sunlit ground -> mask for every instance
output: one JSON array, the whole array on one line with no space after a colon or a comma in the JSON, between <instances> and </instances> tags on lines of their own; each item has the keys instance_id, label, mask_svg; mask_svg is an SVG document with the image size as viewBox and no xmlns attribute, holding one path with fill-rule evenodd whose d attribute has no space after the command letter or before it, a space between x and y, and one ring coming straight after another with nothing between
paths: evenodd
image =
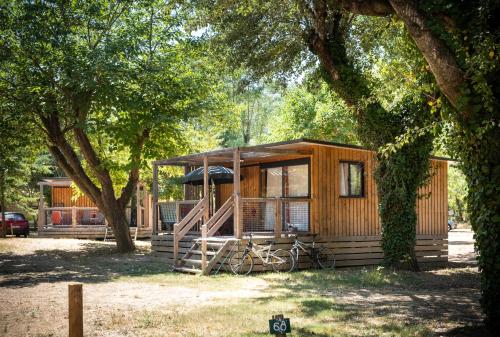
<instances>
[{"instance_id":1,"label":"sunlit ground","mask_svg":"<svg viewBox=\"0 0 500 337\"><path fill-rule=\"evenodd\" d=\"M226 275L203 277L172 273L162 261L151 256L148 243L139 243L137 252L125 255L115 254L114 244L94 241L60 239L12 238L0 241L0 336L67 336L67 283L84 282L84 327L86 336L268 336L268 320L272 315L281 313L290 318L294 336L488 336L481 327L482 316L479 306L479 283L478 272L475 266L470 232L458 231L450 235L450 263L444 268L428 267L420 273L390 271L380 267L366 268L343 268L332 272L306 271L289 274L268 273L245 277Z\"/></svg>"}]
</instances>

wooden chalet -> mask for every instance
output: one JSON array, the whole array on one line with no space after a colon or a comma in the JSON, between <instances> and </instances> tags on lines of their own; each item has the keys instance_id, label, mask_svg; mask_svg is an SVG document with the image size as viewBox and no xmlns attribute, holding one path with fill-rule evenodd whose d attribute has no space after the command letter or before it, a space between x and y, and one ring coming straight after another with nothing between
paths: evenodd
<instances>
[{"instance_id":1,"label":"wooden chalet","mask_svg":"<svg viewBox=\"0 0 500 337\"><path fill-rule=\"evenodd\" d=\"M310 241L315 234L317 242L322 242L334 250L338 266L373 265L383 261L383 253L380 244L381 225L377 209L378 201L374 176L375 153L362 147L307 139L290 141L256 146L231 148L155 161L153 165L153 225L152 247L156 254L180 271L209 273L220 266L231 250L243 249L251 232L256 243L274 238L276 248L290 249L292 240L289 236L290 232L298 233L302 241ZM418 216L416 253L420 262L447 261L447 216L448 212L447 195L447 158L432 157L432 177L429 184L420 190L422 195L417 204ZM203 185L184 187L185 200L173 201L158 200L158 173L166 165L182 166L188 172L197 167L204 167ZM218 165L230 168L234 171L232 183L212 184L208 173L209 167ZM310 262L306 258L298 263L301 268L309 268ZM254 270L267 270L256 258Z\"/></svg>"},{"instance_id":2,"label":"wooden chalet","mask_svg":"<svg viewBox=\"0 0 500 337\"><path fill-rule=\"evenodd\" d=\"M108 227L104 216L92 201L87 196L82 194L75 198L73 194L72 181L65 177L46 178L37 183L40 187L40 195L38 211L38 237L66 238L95 239L105 239L113 237L112 230ZM130 232L133 238L150 238L152 231L151 196L142 184L138 184L134 199L135 203L126 208L127 219L130 225ZM45 192L46 187L50 191L47 198Z\"/></svg>"}]
</instances>

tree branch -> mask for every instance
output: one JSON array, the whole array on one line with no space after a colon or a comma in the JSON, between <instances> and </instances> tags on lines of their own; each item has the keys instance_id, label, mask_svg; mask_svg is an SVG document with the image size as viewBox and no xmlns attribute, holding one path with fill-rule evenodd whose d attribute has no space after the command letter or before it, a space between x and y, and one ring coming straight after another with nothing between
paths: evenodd
<instances>
[{"instance_id":1,"label":"tree branch","mask_svg":"<svg viewBox=\"0 0 500 337\"><path fill-rule=\"evenodd\" d=\"M465 74L458 65L455 57L442 40L433 33L426 23L426 18L424 14L420 12L415 1L405 0L390 0L391 4L398 16L402 19L420 51L421 51L436 79L436 81L441 90L455 108L457 107L458 101L461 94L461 90L465 82Z\"/></svg>"},{"instance_id":2,"label":"tree branch","mask_svg":"<svg viewBox=\"0 0 500 337\"><path fill-rule=\"evenodd\" d=\"M145 129L137 139L136 143L136 147L137 151L136 154L132 153L131 156L131 168L126 186L123 189L118 201L122 207L125 207L131 197L135 187L139 180L140 165L141 155L144 144L146 140L150 134L150 129Z\"/></svg>"},{"instance_id":3,"label":"tree branch","mask_svg":"<svg viewBox=\"0 0 500 337\"><path fill-rule=\"evenodd\" d=\"M356 14L371 16L385 16L395 13L388 0L339 0L340 4L343 9L349 12Z\"/></svg>"}]
</instances>

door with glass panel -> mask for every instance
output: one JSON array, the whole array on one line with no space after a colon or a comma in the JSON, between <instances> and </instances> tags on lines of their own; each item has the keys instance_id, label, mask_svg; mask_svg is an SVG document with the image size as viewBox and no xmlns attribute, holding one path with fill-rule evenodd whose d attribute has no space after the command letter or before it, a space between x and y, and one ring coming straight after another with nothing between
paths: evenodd
<instances>
[{"instance_id":1,"label":"door with glass panel","mask_svg":"<svg viewBox=\"0 0 500 337\"><path fill-rule=\"evenodd\" d=\"M310 198L310 170L309 159L274 163L261 166L262 191L263 197L270 198L274 198L278 197L282 198L281 215L283 231L298 231L305 232L309 231L309 203L299 199ZM264 223L267 231L273 231L275 215L275 203L267 200L265 210L265 219Z\"/></svg>"}]
</instances>

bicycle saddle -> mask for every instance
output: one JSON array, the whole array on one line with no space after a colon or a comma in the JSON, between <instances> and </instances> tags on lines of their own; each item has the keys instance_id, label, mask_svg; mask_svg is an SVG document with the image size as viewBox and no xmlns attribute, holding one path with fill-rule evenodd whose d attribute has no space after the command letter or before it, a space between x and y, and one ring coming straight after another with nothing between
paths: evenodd
<instances>
[{"instance_id":1,"label":"bicycle saddle","mask_svg":"<svg viewBox=\"0 0 500 337\"><path fill-rule=\"evenodd\" d=\"M275 241L273 240L266 240L267 245L268 244L273 244L271 245L275 244Z\"/></svg>"}]
</instances>

